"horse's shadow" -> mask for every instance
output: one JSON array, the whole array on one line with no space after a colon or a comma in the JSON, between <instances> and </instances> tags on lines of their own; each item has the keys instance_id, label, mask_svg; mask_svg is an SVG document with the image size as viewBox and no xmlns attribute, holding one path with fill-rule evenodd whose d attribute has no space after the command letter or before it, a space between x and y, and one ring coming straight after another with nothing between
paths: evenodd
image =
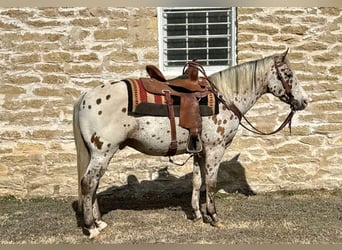
<instances>
[{"instance_id":1,"label":"horse's shadow","mask_svg":"<svg viewBox=\"0 0 342 250\"><path fill-rule=\"evenodd\" d=\"M126 185L120 186L113 186L102 192L97 195L100 210L102 215L106 214L116 209L134 210L163 209L162 208L179 209L183 210L189 219L193 218L191 205L192 185L192 173L190 173L178 178L170 174L166 167L159 170L159 176L155 179L151 181L141 181L140 183L135 175L128 176ZM239 155L237 155L230 160L222 162L219 168L217 190L222 189L229 193L240 193L249 196L255 194L247 182L244 168L238 160ZM205 203L204 196L202 193L200 202ZM76 212L78 202L74 202L73 206ZM78 221L81 219L78 212Z\"/></svg>"}]
</instances>

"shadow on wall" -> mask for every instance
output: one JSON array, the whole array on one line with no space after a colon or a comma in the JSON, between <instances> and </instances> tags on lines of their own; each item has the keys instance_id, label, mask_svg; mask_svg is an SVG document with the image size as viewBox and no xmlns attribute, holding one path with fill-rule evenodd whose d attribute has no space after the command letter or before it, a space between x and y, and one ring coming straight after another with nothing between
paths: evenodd
<instances>
[{"instance_id":1,"label":"shadow on wall","mask_svg":"<svg viewBox=\"0 0 342 250\"><path fill-rule=\"evenodd\" d=\"M139 182L135 175L130 175L127 180L127 184L122 186L114 186L98 194L98 200L101 213L104 214L117 209L139 210L169 208L175 208L180 207L186 214L190 220L192 216L191 202L192 184L192 173L187 174L179 178L169 174L167 168L160 169L158 178L152 181L143 181ZM220 164L217 188L218 190L222 189L229 193L233 193L238 192L248 196L255 194L248 184L246 179L244 167L238 160L239 154L228 161L225 161ZM203 193L201 196L201 203L205 202Z\"/></svg>"}]
</instances>

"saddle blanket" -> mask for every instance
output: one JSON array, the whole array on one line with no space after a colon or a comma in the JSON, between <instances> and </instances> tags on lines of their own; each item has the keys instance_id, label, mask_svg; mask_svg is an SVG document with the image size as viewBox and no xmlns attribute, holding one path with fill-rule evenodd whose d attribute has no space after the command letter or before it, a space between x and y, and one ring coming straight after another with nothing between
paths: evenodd
<instances>
[{"instance_id":1,"label":"saddle blanket","mask_svg":"<svg viewBox=\"0 0 342 250\"><path fill-rule=\"evenodd\" d=\"M123 80L126 84L128 92L128 114L136 116L137 115L165 116L168 116L168 110L166 102L165 96L161 95L157 95L149 93L145 90L140 79L127 79ZM218 113L218 101L214 94L210 93L207 97L201 98L199 102L200 106L201 116L209 116L214 115ZM175 116L179 117L180 101L180 97L176 96L172 96Z\"/></svg>"}]
</instances>

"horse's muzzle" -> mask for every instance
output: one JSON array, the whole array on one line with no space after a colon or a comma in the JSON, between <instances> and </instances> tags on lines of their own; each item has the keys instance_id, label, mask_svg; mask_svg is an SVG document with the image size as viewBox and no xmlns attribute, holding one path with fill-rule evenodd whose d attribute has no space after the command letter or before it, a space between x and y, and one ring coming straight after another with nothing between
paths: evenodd
<instances>
[{"instance_id":1,"label":"horse's muzzle","mask_svg":"<svg viewBox=\"0 0 342 250\"><path fill-rule=\"evenodd\" d=\"M290 104L291 105L291 109L295 111L298 111L303 110L307 107L309 102L309 98L306 97L300 100L295 100L293 99Z\"/></svg>"}]
</instances>

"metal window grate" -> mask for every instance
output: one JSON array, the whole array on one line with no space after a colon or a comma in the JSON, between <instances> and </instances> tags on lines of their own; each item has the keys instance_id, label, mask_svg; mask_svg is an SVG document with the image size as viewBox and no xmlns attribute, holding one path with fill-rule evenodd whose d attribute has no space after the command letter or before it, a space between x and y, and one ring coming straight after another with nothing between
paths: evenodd
<instances>
[{"instance_id":1,"label":"metal window grate","mask_svg":"<svg viewBox=\"0 0 342 250\"><path fill-rule=\"evenodd\" d=\"M195 58L204 66L230 66L235 64L235 13L233 8L194 8L190 9L178 8L164 8L159 12L160 18L160 51L162 60L161 63L164 68L173 67L178 67L183 66L186 62Z\"/></svg>"}]
</instances>

